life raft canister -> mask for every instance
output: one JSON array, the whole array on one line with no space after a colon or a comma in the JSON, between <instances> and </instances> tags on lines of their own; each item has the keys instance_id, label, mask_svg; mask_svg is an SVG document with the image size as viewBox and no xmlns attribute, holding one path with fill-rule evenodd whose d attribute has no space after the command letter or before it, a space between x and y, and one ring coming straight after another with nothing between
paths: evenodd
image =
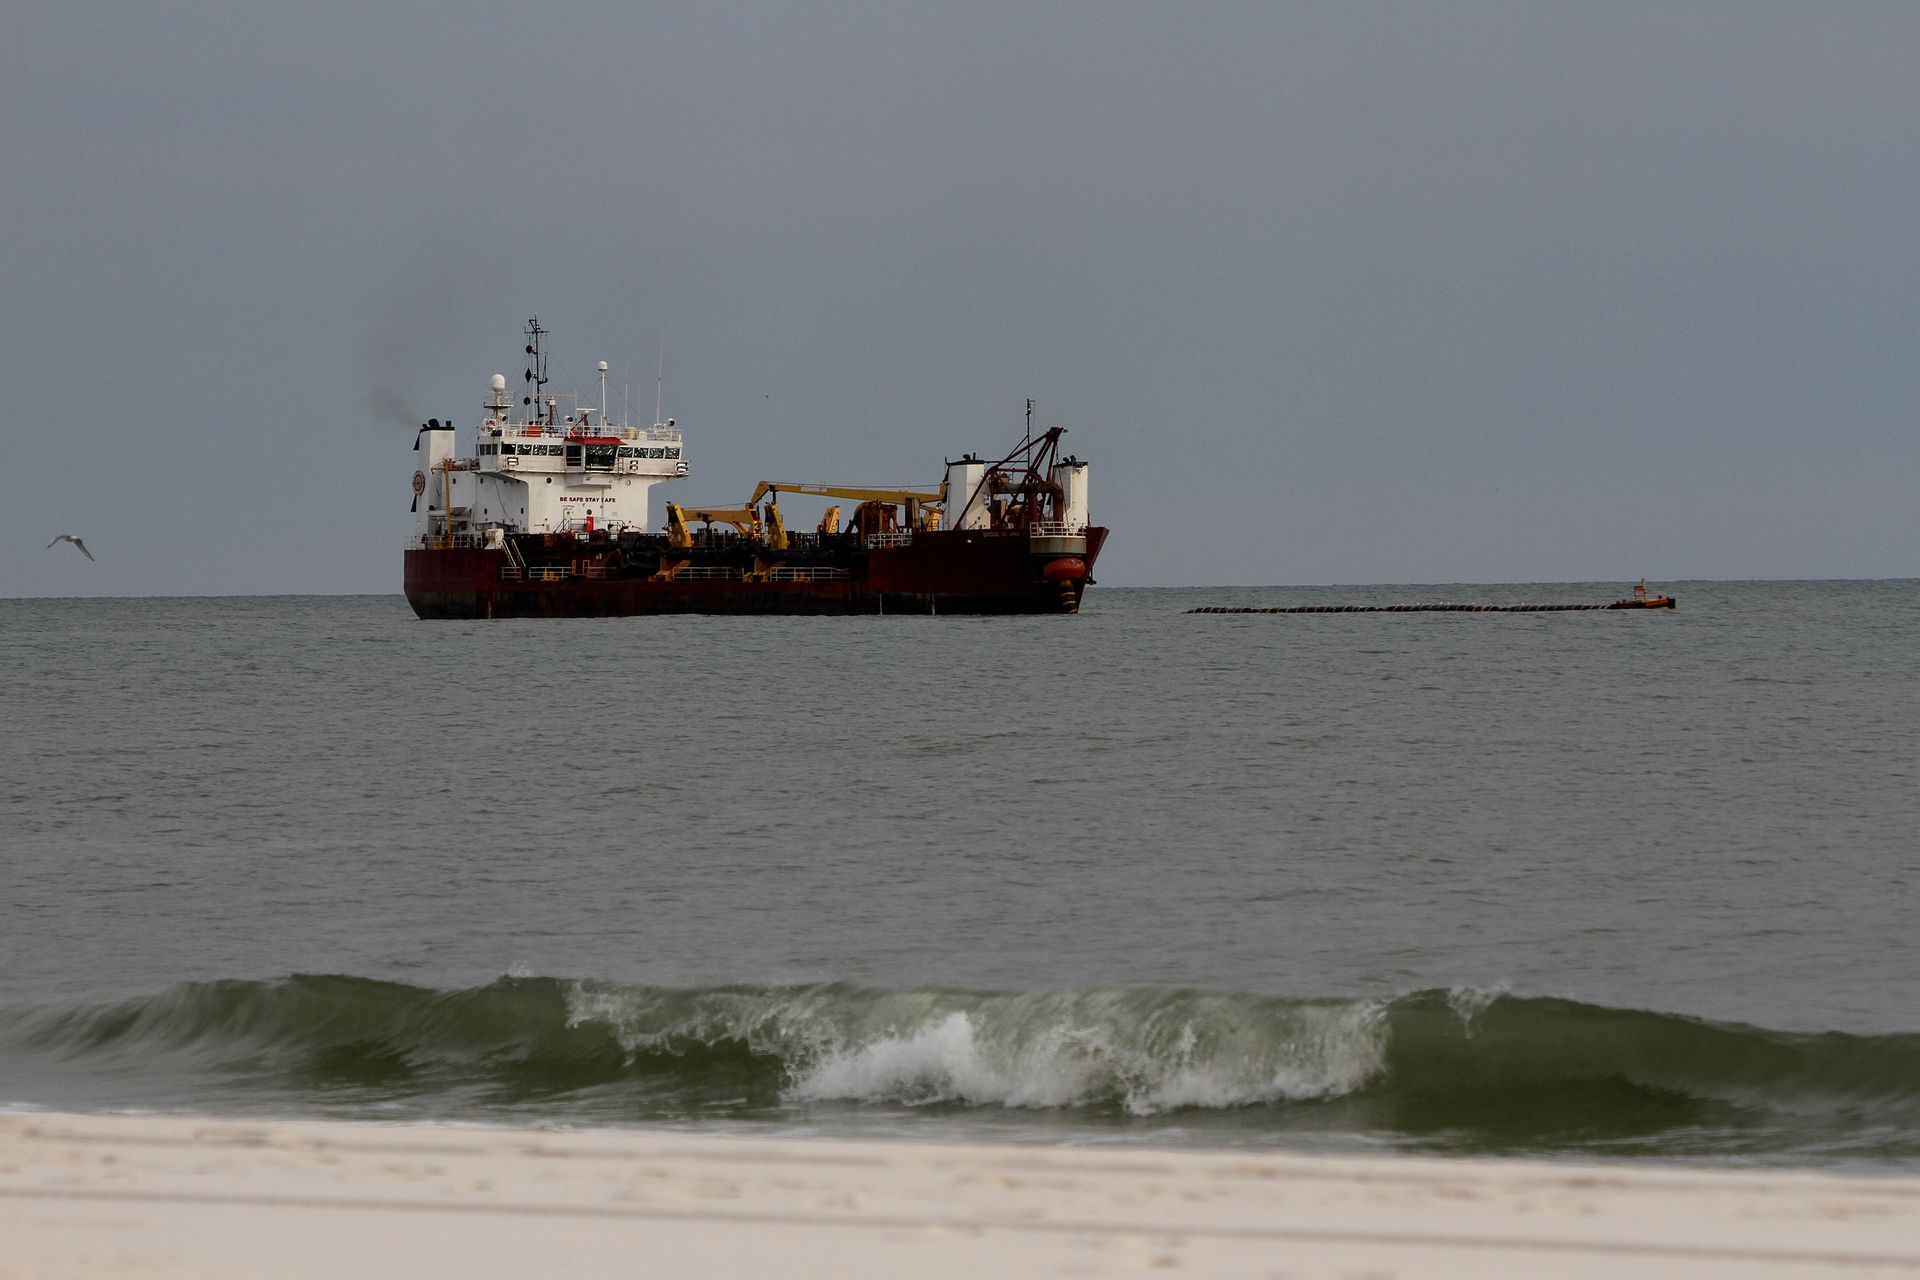
<instances>
[{"instance_id":1,"label":"life raft canister","mask_svg":"<svg viewBox=\"0 0 1920 1280\"><path fill-rule=\"evenodd\" d=\"M1042 571L1043 579L1056 582L1070 581L1085 577L1087 573L1087 567L1083 559L1076 557L1064 557L1052 560L1045 565Z\"/></svg>"}]
</instances>

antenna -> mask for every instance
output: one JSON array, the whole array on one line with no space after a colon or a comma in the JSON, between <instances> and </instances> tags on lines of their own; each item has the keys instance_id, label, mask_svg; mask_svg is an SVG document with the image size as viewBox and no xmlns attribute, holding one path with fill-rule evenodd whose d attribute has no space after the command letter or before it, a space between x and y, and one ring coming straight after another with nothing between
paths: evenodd
<instances>
[{"instance_id":1,"label":"antenna","mask_svg":"<svg viewBox=\"0 0 1920 1280\"><path fill-rule=\"evenodd\" d=\"M664 331L660 337L657 373L655 426L661 423L661 413L663 393L664 355Z\"/></svg>"},{"instance_id":2,"label":"antenna","mask_svg":"<svg viewBox=\"0 0 1920 1280\"><path fill-rule=\"evenodd\" d=\"M528 321L525 331L529 339L524 352L531 358L525 374L525 381L534 385L534 394L523 398L523 404L534 407L529 420L538 421L540 414L539 401L544 398L541 392L548 381L546 356L541 348L540 338L546 333L535 317Z\"/></svg>"},{"instance_id":3,"label":"antenna","mask_svg":"<svg viewBox=\"0 0 1920 1280\"><path fill-rule=\"evenodd\" d=\"M601 405L600 410L600 422L604 433L607 415L607 375L609 366L607 361L603 360L598 363Z\"/></svg>"}]
</instances>

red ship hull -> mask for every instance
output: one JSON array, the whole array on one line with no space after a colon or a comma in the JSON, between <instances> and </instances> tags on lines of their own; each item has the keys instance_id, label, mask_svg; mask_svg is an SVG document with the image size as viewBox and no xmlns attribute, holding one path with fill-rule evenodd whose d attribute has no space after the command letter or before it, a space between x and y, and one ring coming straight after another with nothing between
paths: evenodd
<instances>
[{"instance_id":1,"label":"red ship hull","mask_svg":"<svg viewBox=\"0 0 1920 1280\"><path fill-rule=\"evenodd\" d=\"M1006 615L1075 613L1107 534L1105 528L1087 528L1084 554L1037 553L1024 532L949 530L916 533L908 545L866 549L844 568L845 577L755 581L737 577L657 578L652 565L625 565L614 551L590 551L544 578L520 573L506 548L409 549L405 554L405 595L422 619L639 616L661 614L769 615L842 615L874 613Z\"/></svg>"}]
</instances>

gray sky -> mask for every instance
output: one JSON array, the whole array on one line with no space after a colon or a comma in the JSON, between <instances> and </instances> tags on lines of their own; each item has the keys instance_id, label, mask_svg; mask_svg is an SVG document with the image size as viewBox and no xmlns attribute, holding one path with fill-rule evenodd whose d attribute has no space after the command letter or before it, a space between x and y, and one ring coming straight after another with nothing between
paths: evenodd
<instances>
[{"instance_id":1,"label":"gray sky","mask_svg":"<svg viewBox=\"0 0 1920 1280\"><path fill-rule=\"evenodd\" d=\"M453 414L466 442L491 372L519 373L520 324L535 312L551 330L557 387L589 393L603 357L651 418L656 345L665 337L667 410L685 430L694 477L659 491L689 501L740 500L758 479L933 483L944 457L1013 443L1027 396L1091 463L1095 517L1115 529L1098 575L1106 585L1913 576L1920 568L1920 5L1367 3L1318 5L318 5L22 6L10 14L0 60L8 500L0 510L0 595L398 591L417 422ZM98 564L45 541L67 531L86 537Z\"/></svg>"}]
</instances>

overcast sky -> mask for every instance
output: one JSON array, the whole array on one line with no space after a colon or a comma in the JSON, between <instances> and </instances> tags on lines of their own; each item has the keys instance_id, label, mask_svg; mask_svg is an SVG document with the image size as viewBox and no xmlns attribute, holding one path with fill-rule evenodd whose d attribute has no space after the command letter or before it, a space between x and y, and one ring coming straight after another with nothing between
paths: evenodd
<instances>
[{"instance_id":1,"label":"overcast sky","mask_svg":"<svg viewBox=\"0 0 1920 1280\"><path fill-rule=\"evenodd\" d=\"M0 48L0 265L4 265L7 502L0 506L0 595L398 591L418 422L453 415L466 452L490 373L520 374L521 324L535 313L550 330L557 388L589 395L600 358L651 419L657 346L665 339L666 409L684 429L693 475L654 496L738 502L759 479L935 483L943 458L1013 444L1026 396L1090 463L1094 515L1114 530L1098 576L1107 585L1915 576L1920 556L1920 7L1912 4L1340 3L1319 5L611 4L16 6ZM99 563L45 542L67 531L84 536Z\"/></svg>"}]
</instances>

